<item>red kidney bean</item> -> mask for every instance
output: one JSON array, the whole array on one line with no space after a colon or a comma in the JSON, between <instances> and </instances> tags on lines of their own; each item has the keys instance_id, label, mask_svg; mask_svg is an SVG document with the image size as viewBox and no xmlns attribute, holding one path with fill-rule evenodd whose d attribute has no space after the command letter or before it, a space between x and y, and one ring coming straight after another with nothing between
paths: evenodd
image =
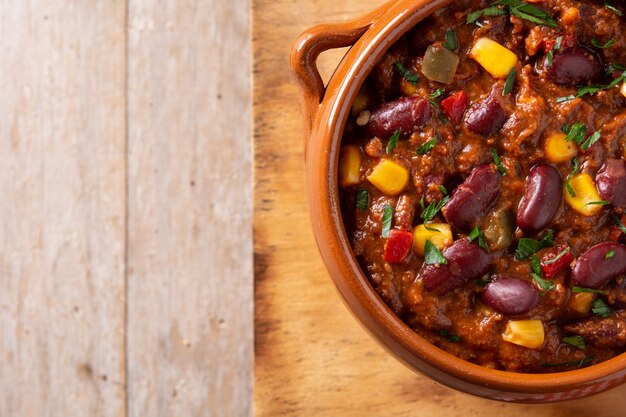
<instances>
[{"instance_id":1,"label":"red kidney bean","mask_svg":"<svg viewBox=\"0 0 626 417\"><path fill-rule=\"evenodd\" d=\"M368 126L371 134L382 138L386 138L392 135L395 131L400 130L403 134L407 134L411 133L426 122L431 117L431 107L428 101L416 96L404 97L392 102L386 103L380 107L372 111Z\"/></svg>"},{"instance_id":2,"label":"red kidney bean","mask_svg":"<svg viewBox=\"0 0 626 417\"><path fill-rule=\"evenodd\" d=\"M437 265L423 265L417 278L421 280L425 289L429 291L435 291L442 295L461 287L471 281L479 278L489 272L491 265L491 256L477 245L470 242L466 239L462 239L455 242L449 247L444 250L443 254L447 261L447 264Z\"/></svg>"},{"instance_id":3,"label":"red kidney bean","mask_svg":"<svg viewBox=\"0 0 626 417\"><path fill-rule=\"evenodd\" d=\"M465 115L465 124L470 131L477 134L485 136L489 136L494 134L501 130L508 118L498 99L502 91L498 88L494 88L489 96L485 99L472 105L467 111Z\"/></svg>"},{"instance_id":4,"label":"red kidney bean","mask_svg":"<svg viewBox=\"0 0 626 417\"><path fill-rule=\"evenodd\" d=\"M477 167L473 170L471 174L453 193L449 202L442 208L442 212L447 221L459 229L467 229L477 224L480 219L484 216L497 199L501 188L501 176L497 171L494 165L490 164L485 164Z\"/></svg>"},{"instance_id":5,"label":"red kidney bean","mask_svg":"<svg viewBox=\"0 0 626 417\"><path fill-rule=\"evenodd\" d=\"M558 170L551 165L541 164L537 164L531 169L527 177L525 193L519 205L517 216L517 221L518 225L525 233L532 234L540 231L550 224L556 214L561 203L563 194L562 185L562 179Z\"/></svg>"},{"instance_id":6,"label":"red kidney bean","mask_svg":"<svg viewBox=\"0 0 626 417\"><path fill-rule=\"evenodd\" d=\"M602 287L612 279L622 274L626 273L626 246L615 242L606 242L594 246L587 250L576 262L573 268L572 275L572 280L574 285L596 289Z\"/></svg>"},{"instance_id":7,"label":"red kidney bean","mask_svg":"<svg viewBox=\"0 0 626 417\"><path fill-rule=\"evenodd\" d=\"M607 159L599 171L596 177L596 184L599 194L603 199L608 201L616 207L621 208L626 208L626 161L619 159Z\"/></svg>"},{"instance_id":8,"label":"red kidney bean","mask_svg":"<svg viewBox=\"0 0 626 417\"><path fill-rule=\"evenodd\" d=\"M573 48L561 52L555 53L551 64L547 59L544 63L549 79L560 85L573 86L597 79L601 72L601 66L597 59L592 53L581 48Z\"/></svg>"},{"instance_id":9,"label":"red kidney bean","mask_svg":"<svg viewBox=\"0 0 626 417\"><path fill-rule=\"evenodd\" d=\"M481 300L495 310L503 314L511 316L515 316L527 313L539 304L539 293L535 287L528 282L513 276L503 275L495 275L492 280L484 289L481 295Z\"/></svg>"}]
</instances>

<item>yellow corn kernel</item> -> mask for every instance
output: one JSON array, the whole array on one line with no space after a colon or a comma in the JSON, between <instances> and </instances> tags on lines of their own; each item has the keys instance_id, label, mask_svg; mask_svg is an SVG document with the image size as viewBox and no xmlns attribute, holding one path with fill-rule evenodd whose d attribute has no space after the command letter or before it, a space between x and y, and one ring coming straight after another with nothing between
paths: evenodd
<instances>
[{"instance_id":1,"label":"yellow corn kernel","mask_svg":"<svg viewBox=\"0 0 626 417\"><path fill-rule=\"evenodd\" d=\"M498 43L488 38L481 38L476 41L469 55L475 60L487 71L495 78L506 78L510 72L518 63L518 59L515 53Z\"/></svg>"},{"instance_id":2,"label":"yellow corn kernel","mask_svg":"<svg viewBox=\"0 0 626 417\"><path fill-rule=\"evenodd\" d=\"M621 94L626 97L626 82L624 82L620 90Z\"/></svg>"},{"instance_id":3,"label":"yellow corn kernel","mask_svg":"<svg viewBox=\"0 0 626 417\"><path fill-rule=\"evenodd\" d=\"M355 99L353 103L352 110L352 115L356 117L357 116L363 111L366 109L369 103L369 97L366 93L362 92L360 92Z\"/></svg>"},{"instance_id":4,"label":"yellow corn kernel","mask_svg":"<svg viewBox=\"0 0 626 417\"><path fill-rule=\"evenodd\" d=\"M426 240L429 240L437 249L442 250L446 247L450 246L453 242L453 238L450 225L443 223L430 223L426 225L424 224L416 226L414 230L413 248L415 253L421 256L424 256Z\"/></svg>"},{"instance_id":5,"label":"yellow corn kernel","mask_svg":"<svg viewBox=\"0 0 626 417\"><path fill-rule=\"evenodd\" d=\"M412 96L416 94L418 90L418 89L417 85L408 81L403 78L400 81L400 89L403 95L406 96Z\"/></svg>"},{"instance_id":6,"label":"yellow corn kernel","mask_svg":"<svg viewBox=\"0 0 626 417\"><path fill-rule=\"evenodd\" d=\"M343 146L340 153L339 185L343 188L359 184L360 180L361 153L358 147L353 145Z\"/></svg>"},{"instance_id":7,"label":"yellow corn kernel","mask_svg":"<svg viewBox=\"0 0 626 417\"><path fill-rule=\"evenodd\" d=\"M531 349L537 349L543 346L545 338L545 333L542 321L540 320L514 320L507 323L506 329L503 338L505 341Z\"/></svg>"},{"instance_id":8,"label":"yellow corn kernel","mask_svg":"<svg viewBox=\"0 0 626 417\"><path fill-rule=\"evenodd\" d=\"M573 198L565 187L564 194L566 203L573 209L583 215L589 217L599 213L602 209L602 205L593 204L602 201L602 199L597 192L595 183L592 177L586 173L581 173L572 177L569 181L569 183L575 195Z\"/></svg>"},{"instance_id":9,"label":"yellow corn kernel","mask_svg":"<svg viewBox=\"0 0 626 417\"><path fill-rule=\"evenodd\" d=\"M569 308L575 312L580 314L584 314L588 313L591 309L593 300L595 299L595 295L591 293L573 293L570 298L568 304Z\"/></svg>"},{"instance_id":10,"label":"yellow corn kernel","mask_svg":"<svg viewBox=\"0 0 626 417\"><path fill-rule=\"evenodd\" d=\"M577 153L577 147L573 141L565 141L566 136L562 131L551 135L547 138L544 144L544 150L546 158L551 162L558 163L566 162L572 159Z\"/></svg>"},{"instance_id":11,"label":"yellow corn kernel","mask_svg":"<svg viewBox=\"0 0 626 417\"><path fill-rule=\"evenodd\" d=\"M407 169L400 165L390 160L382 160L372 171L370 175L367 177L368 181L374 185L379 190L387 195L396 195L403 191L409 179L409 173Z\"/></svg>"}]
</instances>

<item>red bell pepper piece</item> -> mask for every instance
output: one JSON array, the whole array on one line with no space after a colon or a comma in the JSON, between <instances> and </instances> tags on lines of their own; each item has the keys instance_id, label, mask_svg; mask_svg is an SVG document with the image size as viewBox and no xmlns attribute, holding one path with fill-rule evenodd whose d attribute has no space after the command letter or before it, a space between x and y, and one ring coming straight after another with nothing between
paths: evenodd
<instances>
[{"instance_id":1,"label":"red bell pepper piece","mask_svg":"<svg viewBox=\"0 0 626 417\"><path fill-rule=\"evenodd\" d=\"M463 90L448 97L441 102L441 106L449 116L450 120L454 123L458 124L461 120L466 108L468 104L468 99L466 94Z\"/></svg>"},{"instance_id":2,"label":"red bell pepper piece","mask_svg":"<svg viewBox=\"0 0 626 417\"><path fill-rule=\"evenodd\" d=\"M413 234L410 232L405 230L393 229L390 232L384 247L384 261L391 263L401 263L408 255L412 245L413 239Z\"/></svg>"},{"instance_id":3,"label":"red bell pepper piece","mask_svg":"<svg viewBox=\"0 0 626 417\"><path fill-rule=\"evenodd\" d=\"M623 238L621 237L626 236L626 234L622 232L621 228L616 225L612 225L609 230L609 240L614 242L618 242ZM618 219L622 225L626 225L626 214L619 216Z\"/></svg>"},{"instance_id":4,"label":"red bell pepper piece","mask_svg":"<svg viewBox=\"0 0 626 417\"><path fill-rule=\"evenodd\" d=\"M541 266L543 273L546 278L551 278L569 266L574 259L570 248L566 245L561 245L552 252L543 257L541 261Z\"/></svg>"},{"instance_id":5,"label":"red bell pepper piece","mask_svg":"<svg viewBox=\"0 0 626 417\"><path fill-rule=\"evenodd\" d=\"M559 50L565 50L573 48L577 46L577 40L576 35L572 33L564 34L561 42L561 46ZM556 44L557 38L544 39L543 44L543 49L546 54L553 49Z\"/></svg>"},{"instance_id":6,"label":"red bell pepper piece","mask_svg":"<svg viewBox=\"0 0 626 417\"><path fill-rule=\"evenodd\" d=\"M611 226L609 230L609 240L613 242L618 242L623 234L621 230L616 226Z\"/></svg>"}]
</instances>

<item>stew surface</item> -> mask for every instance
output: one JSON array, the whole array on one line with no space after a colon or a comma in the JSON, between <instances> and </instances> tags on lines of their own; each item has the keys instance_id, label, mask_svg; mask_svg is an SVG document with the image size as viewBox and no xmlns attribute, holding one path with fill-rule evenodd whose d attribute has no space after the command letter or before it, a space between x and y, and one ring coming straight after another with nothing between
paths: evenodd
<instances>
[{"instance_id":1,"label":"stew surface","mask_svg":"<svg viewBox=\"0 0 626 417\"><path fill-rule=\"evenodd\" d=\"M340 196L345 227L363 271L386 304L415 331L435 345L467 361L496 369L535 373L570 370L598 363L626 351L626 73L626 5L624 1L520 0L485 1L462 0L430 17L400 39L375 67L357 97L345 129L339 163Z\"/></svg>"}]
</instances>

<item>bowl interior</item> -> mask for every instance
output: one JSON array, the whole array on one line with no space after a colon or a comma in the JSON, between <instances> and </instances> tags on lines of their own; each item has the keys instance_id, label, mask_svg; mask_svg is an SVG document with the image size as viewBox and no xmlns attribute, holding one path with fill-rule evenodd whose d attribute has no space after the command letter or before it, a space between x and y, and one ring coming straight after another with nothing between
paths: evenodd
<instances>
[{"instance_id":1,"label":"bowl interior","mask_svg":"<svg viewBox=\"0 0 626 417\"><path fill-rule=\"evenodd\" d=\"M449 4L450 0L402 0L390 5L388 12L373 24L365 34L347 53L328 84L326 94L313 127L307 160L307 188L315 233L319 248L335 284L348 307L364 326L396 356L410 367L448 386L476 395L499 400L523 402L550 402L583 397L600 392L617 385L626 379L626 353L584 369L548 374L523 374L490 369L462 360L434 346L421 337L394 314L380 298L363 272L354 254L344 227L339 201L338 172L339 149L352 102L375 64L400 37L426 17Z\"/></svg>"}]
</instances>

